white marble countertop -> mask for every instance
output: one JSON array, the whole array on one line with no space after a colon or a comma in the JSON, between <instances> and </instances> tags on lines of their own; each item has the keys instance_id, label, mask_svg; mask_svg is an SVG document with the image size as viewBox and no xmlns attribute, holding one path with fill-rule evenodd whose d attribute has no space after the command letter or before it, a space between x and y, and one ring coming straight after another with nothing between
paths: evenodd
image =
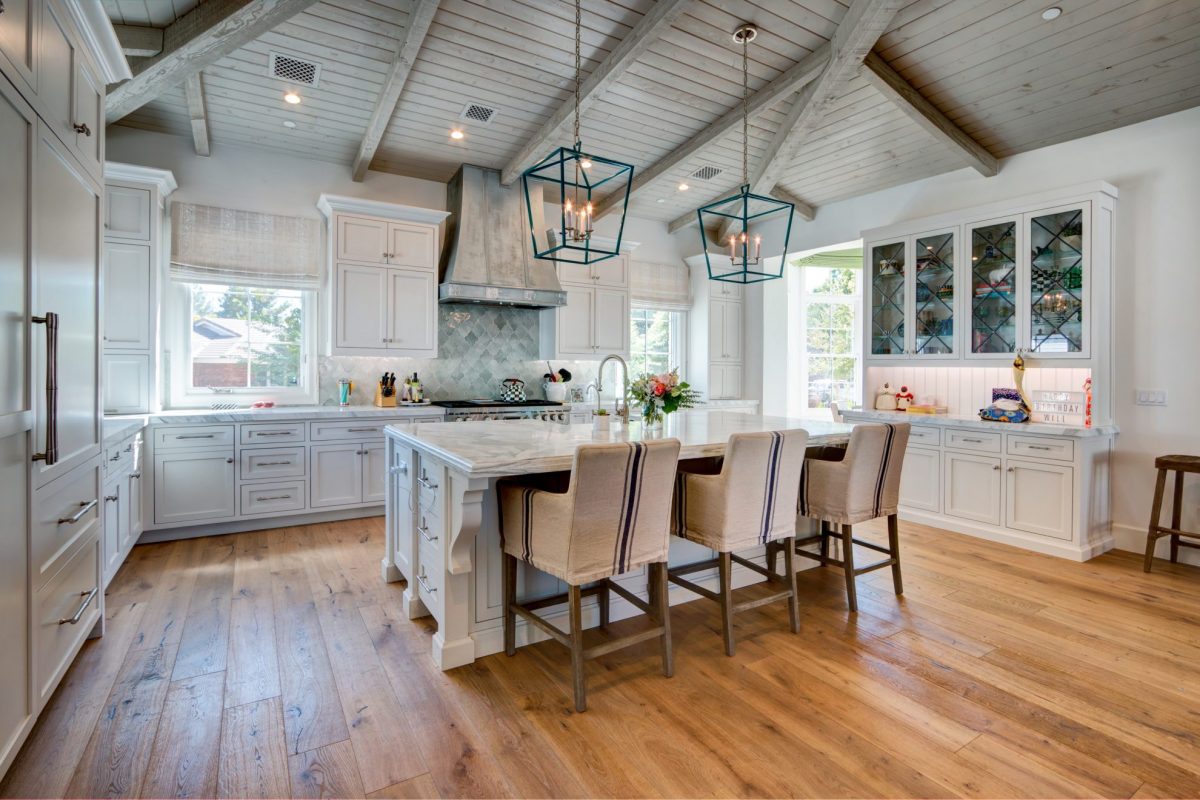
<instances>
[{"instance_id":1,"label":"white marble countertop","mask_svg":"<svg viewBox=\"0 0 1200 800\"><path fill-rule=\"evenodd\" d=\"M102 426L102 446L107 447L117 443L131 436L144 429L148 424L146 415L139 415L135 416L105 417Z\"/></svg>"},{"instance_id":2,"label":"white marble countertop","mask_svg":"<svg viewBox=\"0 0 1200 800\"><path fill-rule=\"evenodd\" d=\"M343 418L347 419L368 418L400 418L416 416L444 416L444 408L432 405L404 406L393 408L378 408L372 405L354 405L343 407L332 405L315 406L283 406L266 409L236 409L232 410L182 409L164 411L136 416L152 425L175 424L195 424L292 421L310 419ZM108 420L127 420L135 417L106 417L106 425Z\"/></svg>"},{"instance_id":3,"label":"white marble countertop","mask_svg":"<svg viewBox=\"0 0 1200 800\"><path fill-rule=\"evenodd\" d=\"M722 455L729 437L732 433L800 429L809 430L811 444L838 444L847 441L853 425L821 421L768 417L743 413L714 411L685 411L668 415L664 430L647 435L638 420L625 427L612 420L610 431L594 432L591 424L568 425L530 420L477 422L431 423L410 428L386 427L386 434L444 462L451 467L472 477L493 477L570 470L576 448L582 444L676 438L681 441L681 458L696 458Z\"/></svg>"},{"instance_id":4,"label":"white marble countertop","mask_svg":"<svg viewBox=\"0 0 1200 800\"><path fill-rule=\"evenodd\" d=\"M956 415L909 414L901 411L883 411L871 409L842 409L843 415L851 415L857 418L892 422L903 421L916 425L930 425L1014 433L1022 433L1076 437L1110 436L1119 432L1117 426L1113 425L1087 427L1055 423L1038 423L1032 422L1016 424L985 421L976 416Z\"/></svg>"}]
</instances>

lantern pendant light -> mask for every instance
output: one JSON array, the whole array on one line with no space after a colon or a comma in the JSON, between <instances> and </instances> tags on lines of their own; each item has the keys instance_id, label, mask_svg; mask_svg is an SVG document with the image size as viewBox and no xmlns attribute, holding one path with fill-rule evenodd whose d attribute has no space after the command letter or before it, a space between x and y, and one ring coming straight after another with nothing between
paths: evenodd
<instances>
[{"instance_id":1,"label":"lantern pendant light","mask_svg":"<svg viewBox=\"0 0 1200 800\"><path fill-rule=\"evenodd\" d=\"M575 0L574 147L559 147L521 175L535 259L587 264L619 256L633 173L632 165L584 152L580 135L581 35L580 0ZM615 240L598 241L593 238L595 211L601 198L619 204L620 219ZM546 200L558 202L558 220L546 220Z\"/></svg>"},{"instance_id":2,"label":"lantern pendant light","mask_svg":"<svg viewBox=\"0 0 1200 800\"><path fill-rule=\"evenodd\" d=\"M701 236L710 280L747 284L782 278L795 205L770 197L751 193L748 172L748 45L756 38L758 31L754 25L747 23L738 27L733 34L734 41L742 46L742 71L743 93L742 97L743 137L742 160L743 184L737 193L704 206L697 210ZM784 233L777 266L767 270L767 260L763 259L761 234L750 232L751 223L759 224L772 219L786 219ZM706 224L728 230L720 244L729 251L710 253Z\"/></svg>"}]
</instances>

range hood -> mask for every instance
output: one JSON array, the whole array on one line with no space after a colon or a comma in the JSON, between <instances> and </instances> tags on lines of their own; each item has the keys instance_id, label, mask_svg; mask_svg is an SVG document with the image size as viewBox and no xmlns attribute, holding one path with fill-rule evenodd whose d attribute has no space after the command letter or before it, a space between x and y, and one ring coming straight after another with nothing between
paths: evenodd
<instances>
[{"instance_id":1,"label":"range hood","mask_svg":"<svg viewBox=\"0 0 1200 800\"><path fill-rule=\"evenodd\" d=\"M447 245L444 251L439 299L443 303L469 303L546 308L566 305L566 295L558 281L553 262L533 259L527 211L519 182L508 188L501 185L499 171L464 164L447 185L447 204L451 214L448 220Z\"/></svg>"}]
</instances>

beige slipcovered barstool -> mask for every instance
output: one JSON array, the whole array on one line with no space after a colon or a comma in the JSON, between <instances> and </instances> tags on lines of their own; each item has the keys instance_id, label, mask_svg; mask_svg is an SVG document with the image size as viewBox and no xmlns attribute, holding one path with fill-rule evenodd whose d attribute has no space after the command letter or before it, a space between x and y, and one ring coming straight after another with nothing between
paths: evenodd
<instances>
[{"instance_id":1,"label":"beige slipcovered barstool","mask_svg":"<svg viewBox=\"0 0 1200 800\"><path fill-rule=\"evenodd\" d=\"M738 434L731 436L718 474L689 473L685 464L677 477L673 533L718 552L715 559L668 570L669 580L720 604L726 655L734 656L733 615L738 612L787 599L792 632L799 632L799 615L796 596L796 581L792 558L792 543L795 533L795 511L808 436L807 430ZM731 569L735 562L767 577L769 581L785 588L769 595L737 603L732 600ZM735 554L739 550L780 542L785 554L785 574L776 575L773 562L770 570ZM719 592L713 592L681 576L718 566Z\"/></svg>"},{"instance_id":2,"label":"beige slipcovered barstool","mask_svg":"<svg viewBox=\"0 0 1200 800\"><path fill-rule=\"evenodd\" d=\"M575 709L586 711L585 660L653 638L661 639L663 674L671 677L673 670L666 577L672 490L681 446L676 438L650 442L583 445L576 450L570 481L564 493L504 482L499 485L504 562L503 578L505 650L510 656L515 654L515 618L518 614L571 650ZM655 627L584 649L580 602L584 596L599 595L601 624L606 626L610 589L653 618ZM516 600L516 572L518 559L569 584L567 594L520 604ZM609 578L648 564L649 602L644 601ZM567 600L570 630L565 632L533 613L538 609L560 604ZM584 590L582 585L599 582Z\"/></svg>"},{"instance_id":3,"label":"beige slipcovered barstool","mask_svg":"<svg viewBox=\"0 0 1200 800\"><path fill-rule=\"evenodd\" d=\"M860 574L891 566L896 595L903 593L899 549L897 510L902 463L910 432L910 424L858 424L852 431L849 443L840 460L829 460L837 451L827 448L822 451L822 458L807 458L801 482L797 524L804 518L819 520L822 528L818 534L795 541L795 553L814 559L825 565L839 566L844 570L849 611L857 612L856 577ZM885 548L879 545L854 539L852 525L881 517L887 517L889 546ZM886 554L887 558L860 568L854 564L854 545ZM842 542L842 560L829 557L829 540L838 534ZM812 553L802 548L806 545L820 542L820 553ZM840 526L840 535L833 531L834 524Z\"/></svg>"}]
</instances>

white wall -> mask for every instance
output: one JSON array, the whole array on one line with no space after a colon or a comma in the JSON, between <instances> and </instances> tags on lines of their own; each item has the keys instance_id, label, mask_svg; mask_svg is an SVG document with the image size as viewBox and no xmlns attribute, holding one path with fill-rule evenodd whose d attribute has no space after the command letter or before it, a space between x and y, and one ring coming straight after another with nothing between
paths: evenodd
<instances>
[{"instance_id":1,"label":"white wall","mask_svg":"<svg viewBox=\"0 0 1200 800\"><path fill-rule=\"evenodd\" d=\"M1118 187L1115 269L1116 368L1115 415L1122 432L1117 440L1112 486L1117 539L1123 549L1141 550L1153 492L1153 457L1168 453L1200 454L1200 267L1200 107L1191 110L1005 159L999 175L985 179L969 168L819 208L814 222L796 221L789 250L798 251L854 239L865 229L1099 179ZM763 325L747 331L750 340L782 334L787 321L758 300L759 314L748 304L748 320L763 319ZM1200 480L1192 478L1185 493L1185 528L1200 530ZM1134 406L1134 388L1166 389L1170 403L1164 408Z\"/></svg>"}]
</instances>

